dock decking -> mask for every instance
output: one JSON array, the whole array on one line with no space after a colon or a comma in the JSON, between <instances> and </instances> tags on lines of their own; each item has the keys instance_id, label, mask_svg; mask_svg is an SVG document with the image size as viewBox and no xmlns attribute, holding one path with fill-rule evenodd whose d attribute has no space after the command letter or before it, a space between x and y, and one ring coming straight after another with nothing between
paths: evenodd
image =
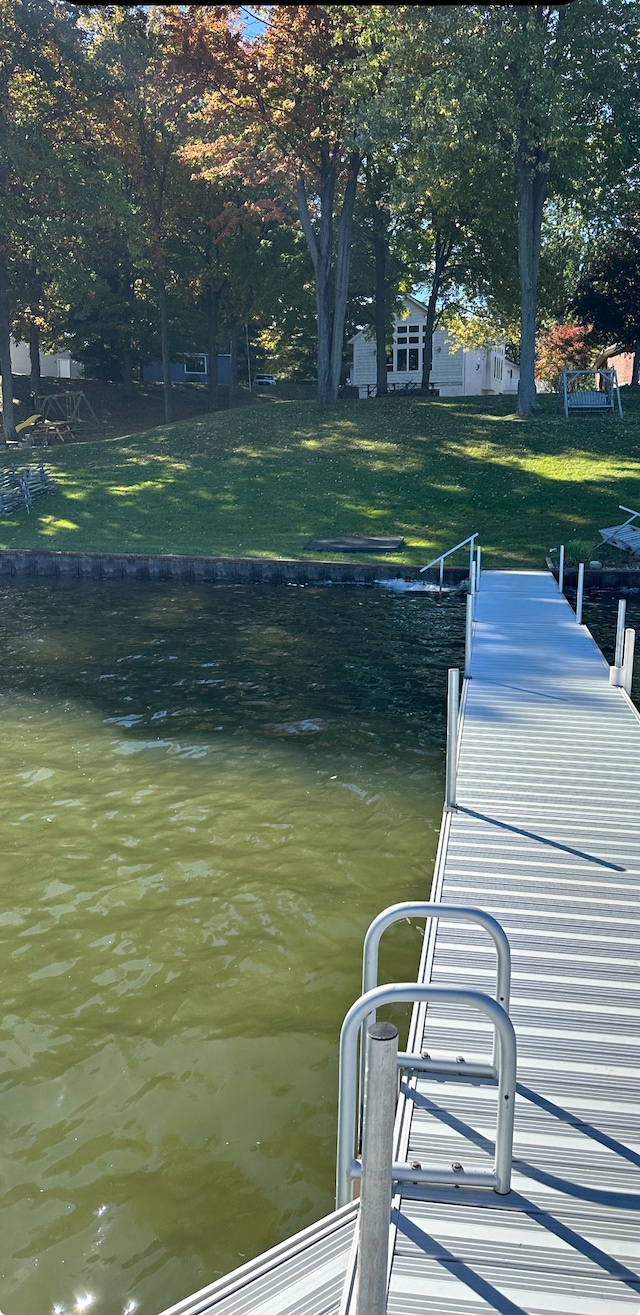
<instances>
[{"instance_id":1,"label":"dock decking","mask_svg":"<svg viewBox=\"0 0 640 1315\"><path fill-rule=\"evenodd\" d=\"M471 674L463 693L456 812L445 814L431 898L483 908L500 920L511 942L513 961L511 1016L519 1043L512 1192L503 1197L486 1188L407 1186L394 1197L388 1315L640 1315L640 718L625 693L610 686L604 658L549 576L538 572L484 572L477 602ZM492 1167L496 1087L414 1075L403 1081L394 1158L463 1169ZM299 1281L300 1250L294 1238L280 1249L278 1282L260 1305L232 1276L171 1310L177 1313L278 1315L295 1310L310 1315L354 1315L344 1246L334 1264L332 1283L296 1306L287 1296L287 1246ZM420 979L492 993L495 977L493 946L471 925L432 922L426 937ZM474 1061L491 1059L491 1035L479 1015L431 1005L414 1009L408 1050ZM313 1244L305 1260L314 1269Z\"/></svg>"}]
</instances>

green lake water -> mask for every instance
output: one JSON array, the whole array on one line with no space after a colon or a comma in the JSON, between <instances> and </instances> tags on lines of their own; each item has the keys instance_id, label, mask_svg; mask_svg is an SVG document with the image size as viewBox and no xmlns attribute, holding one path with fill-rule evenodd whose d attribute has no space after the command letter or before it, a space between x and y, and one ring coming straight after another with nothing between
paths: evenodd
<instances>
[{"instance_id":1,"label":"green lake water","mask_svg":"<svg viewBox=\"0 0 640 1315\"><path fill-rule=\"evenodd\" d=\"M359 590L37 584L0 588L2 756L0 760L2 1003L0 1308L4 1315L152 1315L333 1208L338 1033L342 1017L359 991L361 940L370 919L390 901L428 896L442 803L446 668L462 661L464 613L461 599ZM388 979L416 972L419 930L404 925L390 934L381 969Z\"/></svg>"}]
</instances>

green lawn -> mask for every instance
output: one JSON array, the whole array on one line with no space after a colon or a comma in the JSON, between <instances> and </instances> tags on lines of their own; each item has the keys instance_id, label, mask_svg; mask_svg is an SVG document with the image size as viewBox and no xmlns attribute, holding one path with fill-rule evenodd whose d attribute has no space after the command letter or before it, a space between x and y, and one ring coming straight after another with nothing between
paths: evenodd
<instances>
[{"instance_id":1,"label":"green lawn","mask_svg":"<svg viewBox=\"0 0 640 1315\"><path fill-rule=\"evenodd\" d=\"M528 425L515 419L513 398L349 401L321 411L314 402L264 397L256 405L211 417L202 416L120 439L50 449L44 456L60 484L54 495L0 523L0 546L9 547L305 558L304 543L318 533L404 534L407 550L388 560L421 564L475 530L494 564L540 566L550 546L573 541L579 556L598 541L598 527L617 523L619 503L640 504L640 400L625 398L625 418L581 416L565 421L552 398L544 398L542 416Z\"/></svg>"}]
</instances>

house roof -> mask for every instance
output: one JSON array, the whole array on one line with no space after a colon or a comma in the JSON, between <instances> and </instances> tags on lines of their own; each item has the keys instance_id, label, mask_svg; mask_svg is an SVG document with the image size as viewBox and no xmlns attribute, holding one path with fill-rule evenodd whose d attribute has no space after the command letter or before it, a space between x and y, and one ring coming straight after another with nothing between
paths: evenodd
<instances>
[{"instance_id":1,"label":"house roof","mask_svg":"<svg viewBox=\"0 0 640 1315\"><path fill-rule=\"evenodd\" d=\"M594 368L606 368L608 360L622 354L631 354L633 349L625 344L614 343L603 351L594 362Z\"/></svg>"}]
</instances>

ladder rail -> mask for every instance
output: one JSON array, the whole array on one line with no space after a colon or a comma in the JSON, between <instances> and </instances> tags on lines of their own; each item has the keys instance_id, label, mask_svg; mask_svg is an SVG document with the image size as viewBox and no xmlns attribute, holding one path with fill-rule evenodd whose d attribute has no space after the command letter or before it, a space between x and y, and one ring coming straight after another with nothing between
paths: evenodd
<instances>
[{"instance_id":1,"label":"ladder rail","mask_svg":"<svg viewBox=\"0 0 640 1315\"><path fill-rule=\"evenodd\" d=\"M416 1002L450 1004L478 1010L488 1017L499 1037L497 1076L498 1081L494 1173L487 1176L487 1184L502 1195L510 1192L516 1079L516 1041L514 1029L508 1014L495 999L479 992L462 989L439 987L416 982L387 984L377 987L358 999L347 1013L342 1026L340 1038L337 1157L336 1170L336 1203L337 1209L351 1200L353 1179L359 1172L359 1162L354 1158L358 1105L358 1039L363 1022L380 1005ZM454 1171L437 1170L438 1178L442 1182L442 1172L447 1175L446 1180L461 1185L461 1176Z\"/></svg>"}]
</instances>

